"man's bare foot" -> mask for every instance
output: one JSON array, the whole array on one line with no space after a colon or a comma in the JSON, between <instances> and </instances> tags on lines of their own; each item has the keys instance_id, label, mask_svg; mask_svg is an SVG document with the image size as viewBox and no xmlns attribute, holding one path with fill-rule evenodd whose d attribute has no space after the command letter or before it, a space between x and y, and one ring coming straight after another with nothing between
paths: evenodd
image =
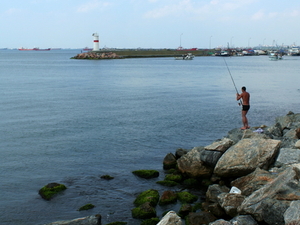
<instances>
[{"instance_id":1,"label":"man's bare foot","mask_svg":"<svg viewBox=\"0 0 300 225\"><path fill-rule=\"evenodd\" d=\"M244 127L239 128L242 130L246 130L248 128Z\"/></svg>"}]
</instances>

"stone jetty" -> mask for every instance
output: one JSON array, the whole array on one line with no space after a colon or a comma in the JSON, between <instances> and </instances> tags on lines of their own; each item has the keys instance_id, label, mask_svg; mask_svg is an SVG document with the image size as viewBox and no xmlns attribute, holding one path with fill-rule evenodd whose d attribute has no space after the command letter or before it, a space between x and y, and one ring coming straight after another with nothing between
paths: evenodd
<instances>
[{"instance_id":1,"label":"stone jetty","mask_svg":"<svg viewBox=\"0 0 300 225\"><path fill-rule=\"evenodd\" d=\"M85 52L75 55L77 56L72 57L72 59L92 59L96 60L105 59L120 59L124 57L120 56L113 52L105 52L101 53L99 52L95 52L89 51L91 52Z\"/></svg>"},{"instance_id":2,"label":"stone jetty","mask_svg":"<svg viewBox=\"0 0 300 225\"><path fill-rule=\"evenodd\" d=\"M164 169L176 171L183 177L185 181L194 179L199 188L205 188L205 200L201 201L201 209L194 207L192 202L189 207L185 204L186 213L170 211L157 222L151 224L168 225L179 225L183 224L194 225L202 224L217 225L293 225L300 224L300 139L300 115L290 112L286 115L276 118L274 126L258 126L247 130L233 129L224 137L207 146L196 147L190 150L179 149L174 153L167 154L163 161ZM72 224L100 224L99 217L93 217L94 223L82 223L83 219L78 223L72 220ZM56 222L51 224L68 224Z\"/></svg>"}]
</instances>

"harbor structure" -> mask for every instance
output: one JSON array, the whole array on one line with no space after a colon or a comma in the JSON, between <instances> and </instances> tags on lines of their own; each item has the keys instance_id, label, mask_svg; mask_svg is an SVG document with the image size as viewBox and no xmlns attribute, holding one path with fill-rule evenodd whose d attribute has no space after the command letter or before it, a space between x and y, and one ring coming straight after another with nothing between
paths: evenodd
<instances>
[{"instance_id":1,"label":"harbor structure","mask_svg":"<svg viewBox=\"0 0 300 225\"><path fill-rule=\"evenodd\" d=\"M93 43L94 41L93 50L94 51L99 51L99 35L97 33L93 33L92 37L93 35L94 39Z\"/></svg>"}]
</instances>

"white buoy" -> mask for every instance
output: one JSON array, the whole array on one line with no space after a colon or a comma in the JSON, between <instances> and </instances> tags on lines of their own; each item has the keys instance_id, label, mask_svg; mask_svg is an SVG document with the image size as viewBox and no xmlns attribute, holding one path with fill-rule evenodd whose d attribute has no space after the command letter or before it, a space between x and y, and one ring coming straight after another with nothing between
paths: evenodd
<instances>
[{"instance_id":1,"label":"white buoy","mask_svg":"<svg viewBox=\"0 0 300 225\"><path fill-rule=\"evenodd\" d=\"M93 51L99 51L99 35L97 33L93 33L92 37L93 36L94 36L94 40Z\"/></svg>"}]
</instances>

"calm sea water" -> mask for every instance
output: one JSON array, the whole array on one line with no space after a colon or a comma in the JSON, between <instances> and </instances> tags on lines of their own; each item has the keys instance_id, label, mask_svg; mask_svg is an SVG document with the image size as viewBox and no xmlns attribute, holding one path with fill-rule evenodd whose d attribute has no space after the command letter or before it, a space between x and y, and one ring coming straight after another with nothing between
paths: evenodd
<instances>
[{"instance_id":1,"label":"calm sea water","mask_svg":"<svg viewBox=\"0 0 300 225\"><path fill-rule=\"evenodd\" d=\"M215 57L197 57L191 61L179 61L171 58L131 59L91 61L69 59L80 52L73 50L66 50L43 52L22 52L14 50L0 51L0 116L0 224L42 224L101 213L103 224L116 221L127 221L129 225L141 223L131 218L132 203L138 193L153 187L161 192L166 189L154 183L163 179L162 160L166 154L180 148L190 149L196 146L204 146L226 135L228 131L241 126L240 109L235 99L235 90L223 58ZM266 55L255 57L239 57L225 58L238 89L245 85L251 96L251 108L248 115L250 126L273 125L275 117L284 115L289 111L300 112L300 80L300 57L286 57L280 61L270 61ZM38 194L39 189L51 181L65 184L68 188L64 193L49 201L44 201ZM159 178L147 181L133 176L131 172L138 169L158 169L161 173ZM90 211L78 212L78 208L88 203L93 203L96 207ZM164 210L177 209L178 205L171 205L158 209L158 214ZM116 178L108 181L99 178L107 174Z\"/></svg>"}]
</instances>

